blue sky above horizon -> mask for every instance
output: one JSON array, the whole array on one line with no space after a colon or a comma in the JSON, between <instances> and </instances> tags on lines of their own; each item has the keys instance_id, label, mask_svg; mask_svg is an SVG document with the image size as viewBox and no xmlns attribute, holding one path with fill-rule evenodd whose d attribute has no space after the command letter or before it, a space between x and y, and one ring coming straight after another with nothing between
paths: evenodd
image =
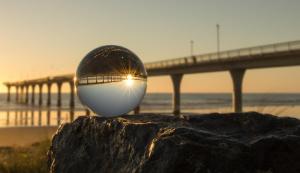
<instances>
[{"instance_id":1,"label":"blue sky above horizon","mask_svg":"<svg viewBox=\"0 0 300 173\"><path fill-rule=\"evenodd\" d=\"M149 1L133 0L115 1L94 1L64 0L45 1L31 0L24 1L18 0L0 0L0 59L1 63L0 72L0 82L42 77L52 75L75 72L77 66L83 56L96 47L108 44L114 44L121 45L130 49L134 52L145 62L154 61L190 55L189 41L194 40L194 54L199 54L216 51L216 23L221 24L221 50L232 49L295 40L300 40L300 1L296 0L283 1L279 0L254 0L250 1L244 0L193 0L182 1L176 0L159 1L155 0ZM244 92L300 92L300 81L295 80L295 76L300 76L300 67L252 70L246 73L244 85ZM230 76L226 72L188 75L183 78L182 88L184 92L230 92L232 87ZM149 92L167 92L172 91L171 80L167 77L157 77L149 79ZM2 84L0 92L4 92L6 89ZM168 85L160 85L166 81Z\"/></svg>"}]
</instances>

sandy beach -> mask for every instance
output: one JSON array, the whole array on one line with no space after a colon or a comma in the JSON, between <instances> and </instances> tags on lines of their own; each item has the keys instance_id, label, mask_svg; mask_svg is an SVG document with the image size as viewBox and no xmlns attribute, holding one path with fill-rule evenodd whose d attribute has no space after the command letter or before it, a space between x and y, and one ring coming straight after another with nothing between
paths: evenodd
<instances>
[{"instance_id":1,"label":"sandy beach","mask_svg":"<svg viewBox=\"0 0 300 173\"><path fill-rule=\"evenodd\" d=\"M58 127L56 126L44 126L40 127L12 127L0 128L0 147L9 146L22 146L29 145L33 143L38 142L45 140L50 139L55 132Z\"/></svg>"}]
</instances>

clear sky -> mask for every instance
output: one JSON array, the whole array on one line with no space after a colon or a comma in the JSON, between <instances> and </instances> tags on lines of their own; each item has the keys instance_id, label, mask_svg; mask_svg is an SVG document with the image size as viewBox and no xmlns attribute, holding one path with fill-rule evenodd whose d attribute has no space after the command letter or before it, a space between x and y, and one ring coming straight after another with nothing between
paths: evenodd
<instances>
[{"instance_id":1,"label":"clear sky","mask_svg":"<svg viewBox=\"0 0 300 173\"><path fill-rule=\"evenodd\" d=\"M207 53L216 51L216 23L221 24L221 50L232 49L251 46L295 40L300 40L300 0L294 0L175 0L112 0L106 1L94 0L53 0L49 1L31 0L0 0L0 82L42 77L59 74L75 72L79 62L89 51L101 45L112 44L121 45L130 49L138 55L144 62L148 62L190 55L189 43L193 39L195 43L195 54ZM300 92L300 67L253 70L247 71L244 81L244 92ZM232 88L231 80L227 71L217 73L206 73L184 76L182 87L182 92L230 92ZM149 78L148 92L172 92L171 80L167 77L161 77ZM6 87L0 84L0 92L6 92Z\"/></svg>"}]
</instances>

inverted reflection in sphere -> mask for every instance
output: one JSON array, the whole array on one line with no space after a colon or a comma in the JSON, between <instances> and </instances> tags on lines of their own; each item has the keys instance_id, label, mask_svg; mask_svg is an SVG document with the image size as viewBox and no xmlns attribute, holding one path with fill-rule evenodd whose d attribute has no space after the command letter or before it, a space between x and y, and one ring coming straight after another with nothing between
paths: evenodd
<instances>
[{"instance_id":1,"label":"inverted reflection in sphere","mask_svg":"<svg viewBox=\"0 0 300 173\"><path fill-rule=\"evenodd\" d=\"M86 55L79 65L76 75L76 79L77 93L81 102L97 114L103 116L115 116L124 114L129 112L139 105L145 94L147 83L147 74L143 64L139 58L134 53L127 49L119 46L109 45L110 46L105 46L95 49Z\"/></svg>"}]
</instances>

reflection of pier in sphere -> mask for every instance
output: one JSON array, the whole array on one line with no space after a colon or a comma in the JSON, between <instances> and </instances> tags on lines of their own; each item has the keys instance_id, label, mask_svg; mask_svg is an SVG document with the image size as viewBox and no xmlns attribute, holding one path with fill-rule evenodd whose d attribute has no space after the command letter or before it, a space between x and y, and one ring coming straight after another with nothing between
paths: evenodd
<instances>
[{"instance_id":1,"label":"reflection of pier in sphere","mask_svg":"<svg viewBox=\"0 0 300 173\"><path fill-rule=\"evenodd\" d=\"M82 85L97 84L103 84L107 83L120 82L126 80L137 80L146 81L147 79L146 77L140 76L135 76L130 74L126 75L117 75L111 74L113 75L102 75L90 76L82 77L76 81L78 85Z\"/></svg>"}]
</instances>

